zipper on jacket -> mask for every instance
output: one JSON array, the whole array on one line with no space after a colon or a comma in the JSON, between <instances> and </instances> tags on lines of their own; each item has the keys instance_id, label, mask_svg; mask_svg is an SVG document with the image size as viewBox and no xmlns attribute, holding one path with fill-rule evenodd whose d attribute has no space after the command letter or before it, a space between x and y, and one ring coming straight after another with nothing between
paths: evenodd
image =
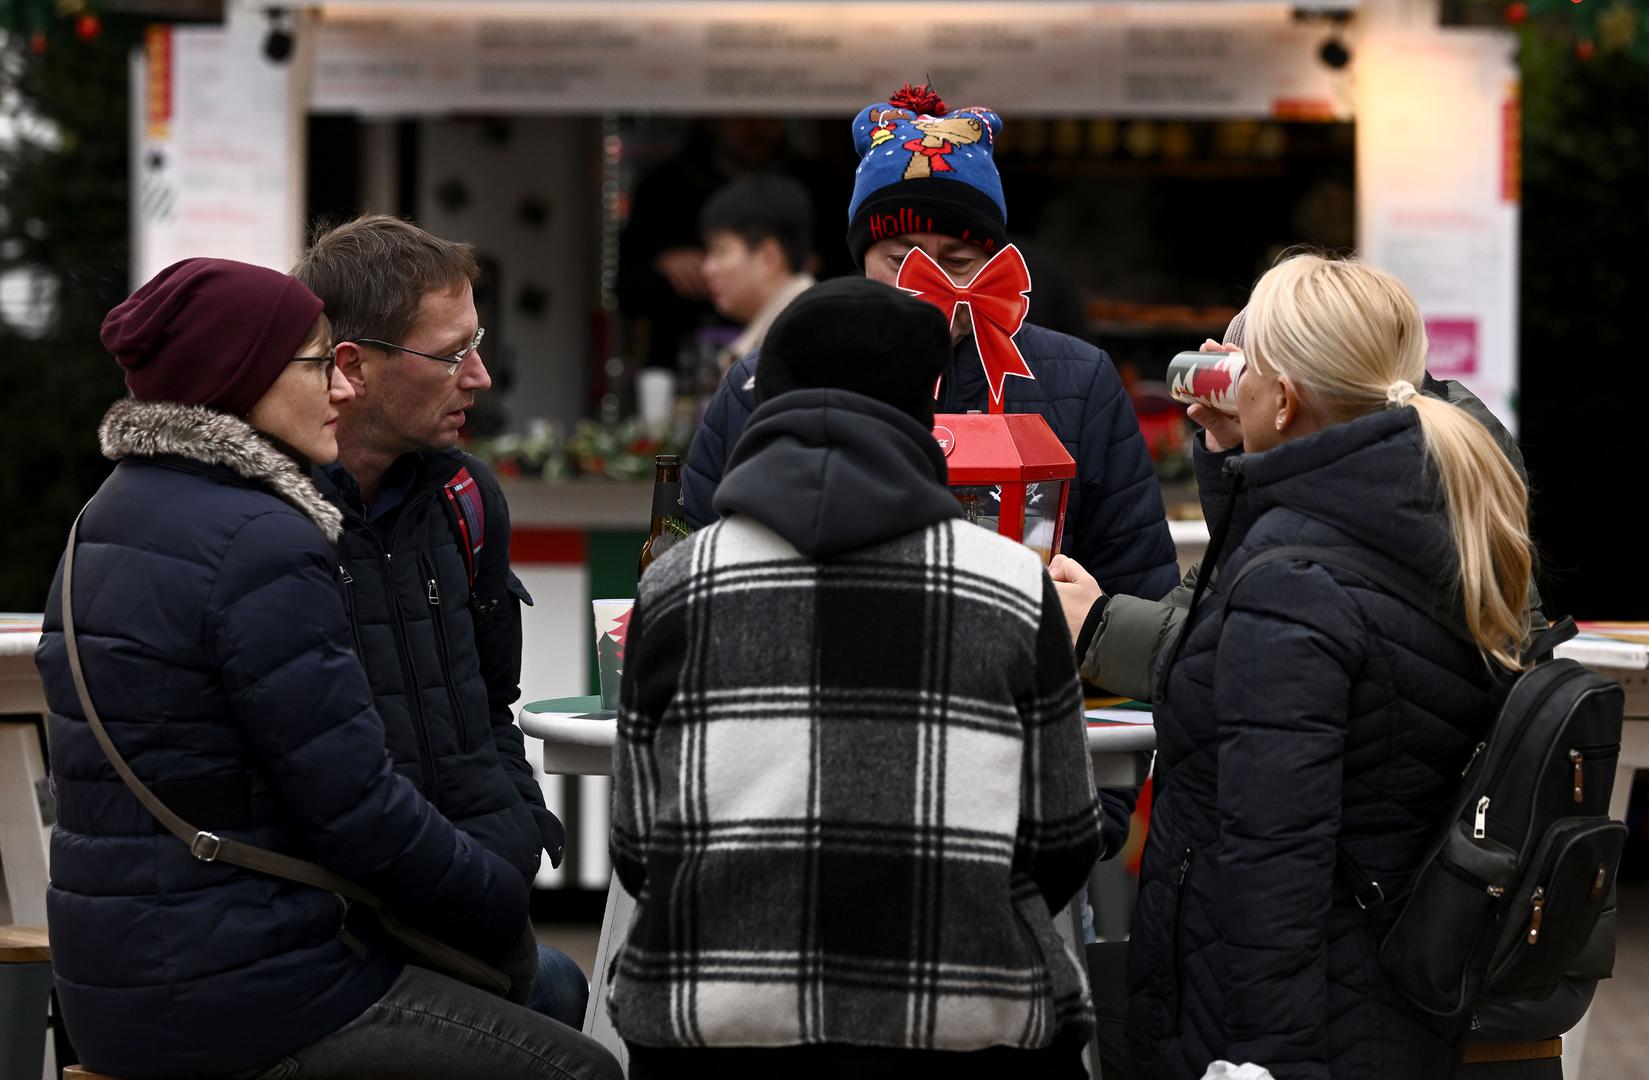
<instances>
[{"instance_id":1,"label":"zipper on jacket","mask_svg":"<svg viewBox=\"0 0 1649 1080\"><path fill-rule=\"evenodd\" d=\"M1584 756L1582 751L1578 749L1570 749L1569 756L1573 766L1573 803L1582 804L1584 800L1584 776L1583 772Z\"/></svg>"},{"instance_id":2,"label":"zipper on jacket","mask_svg":"<svg viewBox=\"0 0 1649 1080\"><path fill-rule=\"evenodd\" d=\"M358 659L364 664L364 656L360 637L354 593L354 578L340 562L339 567L343 589L344 604L354 650Z\"/></svg>"},{"instance_id":3,"label":"zipper on jacket","mask_svg":"<svg viewBox=\"0 0 1649 1080\"><path fill-rule=\"evenodd\" d=\"M464 714L455 688L452 659L447 631L441 607L441 600L436 569L432 560L426 556L420 555L420 564L426 577L426 596L440 660L442 679L447 692L456 728L456 742L460 751L468 751L468 732Z\"/></svg>"},{"instance_id":4,"label":"zipper on jacket","mask_svg":"<svg viewBox=\"0 0 1649 1080\"><path fill-rule=\"evenodd\" d=\"M387 601L394 614L390 624L401 668L414 734L418 745L421 780L420 790L426 799L439 809L441 805L437 771L429 740L426 720L410 654L407 625L394 580L392 547L410 508L416 505L416 501L404 504L391 537L391 544L387 547L362 515L350 509L344 513L360 527L359 531L371 540L383 557L380 567L387 587Z\"/></svg>"},{"instance_id":5,"label":"zipper on jacket","mask_svg":"<svg viewBox=\"0 0 1649 1080\"><path fill-rule=\"evenodd\" d=\"M1472 766L1487 747L1486 741L1482 741L1477 743L1467 761L1459 774L1463 778L1468 774Z\"/></svg>"},{"instance_id":6,"label":"zipper on jacket","mask_svg":"<svg viewBox=\"0 0 1649 1080\"><path fill-rule=\"evenodd\" d=\"M1530 919L1526 937L1527 944L1533 945L1538 942L1543 913L1545 893L1543 886L1537 886L1531 897L1531 908Z\"/></svg>"},{"instance_id":7,"label":"zipper on jacket","mask_svg":"<svg viewBox=\"0 0 1649 1080\"><path fill-rule=\"evenodd\" d=\"M1192 861L1192 849L1188 846L1184 851L1182 861L1175 876L1176 902L1175 908L1173 950L1174 994L1174 1032L1178 1033L1182 1028L1183 1001L1184 995L1182 960L1185 901L1185 887Z\"/></svg>"},{"instance_id":8,"label":"zipper on jacket","mask_svg":"<svg viewBox=\"0 0 1649 1080\"><path fill-rule=\"evenodd\" d=\"M1473 838L1480 840L1486 838L1487 813L1491 802L1490 796L1484 794L1478 801L1475 812Z\"/></svg>"}]
</instances>

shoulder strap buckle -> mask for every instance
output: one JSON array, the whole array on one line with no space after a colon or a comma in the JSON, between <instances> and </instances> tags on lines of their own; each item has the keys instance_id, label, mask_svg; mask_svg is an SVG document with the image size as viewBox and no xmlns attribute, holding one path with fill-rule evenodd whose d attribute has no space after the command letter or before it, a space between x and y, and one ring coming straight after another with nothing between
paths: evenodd
<instances>
[{"instance_id":1,"label":"shoulder strap buckle","mask_svg":"<svg viewBox=\"0 0 1649 1080\"><path fill-rule=\"evenodd\" d=\"M198 860L209 863L216 860L222 848L222 840L216 834L203 830L197 832L190 844L190 852Z\"/></svg>"}]
</instances>

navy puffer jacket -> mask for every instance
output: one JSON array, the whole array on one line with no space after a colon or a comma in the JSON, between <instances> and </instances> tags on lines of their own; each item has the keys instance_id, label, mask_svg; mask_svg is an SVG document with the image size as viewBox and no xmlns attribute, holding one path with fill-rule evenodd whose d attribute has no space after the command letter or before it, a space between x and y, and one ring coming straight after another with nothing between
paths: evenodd
<instances>
[{"instance_id":1,"label":"navy puffer jacket","mask_svg":"<svg viewBox=\"0 0 1649 1080\"><path fill-rule=\"evenodd\" d=\"M1335 876L1337 843L1393 896L1403 891L1459 782L1460 771L1491 722L1503 691L1479 654L1419 612L1353 572L1287 559L1258 568L1228 597L1218 589L1258 552L1280 545L1315 545L1383 555L1447 591L1457 564L1442 499L1413 409L1399 409L1340 424L1261 454L1234 457L1225 468L1236 490L1206 492L1212 521L1226 498L1246 499L1249 513L1236 512L1220 573L1187 626L1183 651L1158 682L1156 793L1129 956L1130 1043L1146 1077L1197 1078L1216 1059L1262 1064L1280 1080L1352 1080L1447 1076L1457 1061L1463 1024L1428 1017L1407 1004L1379 972L1374 927Z\"/></svg>"},{"instance_id":2,"label":"navy puffer jacket","mask_svg":"<svg viewBox=\"0 0 1649 1080\"><path fill-rule=\"evenodd\" d=\"M1004 412L1041 414L1077 464L1077 479L1070 492L1062 551L1093 573L1106 591L1159 599L1178 584L1179 572L1160 492L1133 406L1109 357L1089 343L1027 323L1014 339L1036 379L1007 378L1003 391ZM755 407L752 391L759 350L733 366L711 402L693 440L682 476L686 516L697 527L717 520L712 500L729 458ZM935 411L948 414L988 410L988 388L974 338L970 334L958 345L943 380Z\"/></svg>"},{"instance_id":3,"label":"navy puffer jacket","mask_svg":"<svg viewBox=\"0 0 1649 1080\"><path fill-rule=\"evenodd\" d=\"M354 481L338 468L312 472L317 488L344 516L337 548L352 639L372 688L394 766L455 825L510 862L529 883L537 873L544 849L558 866L566 843L563 825L547 808L511 707L519 695L522 641L521 604L531 599L509 565L511 526L507 504L495 476L477 459L457 449L407 454L393 466L409 473L403 501L379 523L368 524ZM472 587L442 487L462 468L469 470L483 503L482 546Z\"/></svg>"},{"instance_id":4,"label":"navy puffer jacket","mask_svg":"<svg viewBox=\"0 0 1649 1080\"><path fill-rule=\"evenodd\" d=\"M526 924L526 885L512 867L453 828L390 765L369 688L351 648L329 539L339 520L298 466L238 419L198 407L126 401L112 407L101 430L105 455L120 461L81 519L75 569L75 622L89 692L112 738L140 779L195 826L320 863L386 896L410 922L482 956L498 959ZM360 926L364 956L340 940L340 904L330 893L195 858L124 787L93 738L71 680L60 621L61 568L51 590L37 662L45 685L58 822L52 833L48 915L56 983L70 1035L88 1068L132 1079L217 1076L261 1066L344 1026L384 994L401 968Z\"/></svg>"}]
</instances>

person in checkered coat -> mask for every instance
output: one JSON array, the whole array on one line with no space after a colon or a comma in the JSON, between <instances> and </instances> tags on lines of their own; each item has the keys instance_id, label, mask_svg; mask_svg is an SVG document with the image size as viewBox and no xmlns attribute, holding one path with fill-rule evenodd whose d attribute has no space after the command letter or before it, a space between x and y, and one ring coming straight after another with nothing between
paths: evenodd
<instances>
[{"instance_id":1,"label":"person in checkered coat","mask_svg":"<svg viewBox=\"0 0 1649 1080\"><path fill-rule=\"evenodd\" d=\"M1094 1020L1084 972L1053 924L1103 851L1101 798L1094 789L1074 660L1058 597L1034 552L963 520L931 429L933 382L951 357L948 326L936 307L865 278L831 280L802 294L771 327L755 388L760 402L715 499L722 520L692 536L647 569L627 632L614 768L611 855L621 885L637 899L637 913L614 963L607 1006L630 1051L630 1077L1086 1076L1079 1057Z\"/></svg>"}]
</instances>

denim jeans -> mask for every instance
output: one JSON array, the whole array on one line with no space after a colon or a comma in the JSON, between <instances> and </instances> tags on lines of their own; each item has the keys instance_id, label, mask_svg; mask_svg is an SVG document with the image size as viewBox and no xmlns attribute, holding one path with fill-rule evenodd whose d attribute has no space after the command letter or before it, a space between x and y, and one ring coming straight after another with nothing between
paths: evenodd
<instances>
[{"instance_id":1,"label":"denim jeans","mask_svg":"<svg viewBox=\"0 0 1649 1080\"><path fill-rule=\"evenodd\" d=\"M538 949L538 970L527 1004L534 1012L558 1021L576 1030L581 1030L589 996L589 980L571 958L550 946L539 944Z\"/></svg>"},{"instance_id":2,"label":"denim jeans","mask_svg":"<svg viewBox=\"0 0 1649 1080\"><path fill-rule=\"evenodd\" d=\"M343 1028L265 1067L241 1075L235 1080L491 1080L506 1076L526 1080L623 1080L623 1071L614 1055L586 1035L530 1010L425 969L407 966L384 996Z\"/></svg>"}]
</instances>

